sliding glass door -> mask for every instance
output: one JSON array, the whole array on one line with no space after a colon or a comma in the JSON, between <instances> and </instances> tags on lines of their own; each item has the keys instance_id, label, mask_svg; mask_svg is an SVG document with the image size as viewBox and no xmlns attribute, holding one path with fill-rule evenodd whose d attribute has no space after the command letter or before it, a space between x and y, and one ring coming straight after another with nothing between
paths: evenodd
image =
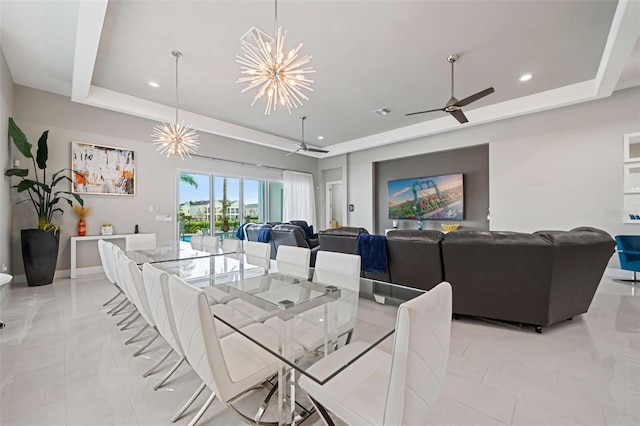
<instances>
[{"instance_id":1,"label":"sliding glass door","mask_svg":"<svg viewBox=\"0 0 640 426\"><path fill-rule=\"evenodd\" d=\"M178 172L178 238L184 241L190 241L192 235L208 235L210 229L211 209L210 196L211 192L210 181L210 176L206 174L202 174Z\"/></svg>"},{"instance_id":2,"label":"sliding glass door","mask_svg":"<svg viewBox=\"0 0 640 426\"><path fill-rule=\"evenodd\" d=\"M178 172L178 238L189 242L192 235L215 235L222 239L227 238L235 238L235 234L240 225L247 222L280 222L282 218L282 182L187 172Z\"/></svg>"},{"instance_id":3,"label":"sliding glass door","mask_svg":"<svg viewBox=\"0 0 640 426\"><path fill-rule=\"evenodd\" d=\"M240 223L241 206L240 179L231 177L214 176L215 220L215 231L218 236L223 237L229 237L233 235L238 228Z\"/></svg>"}]
</instances>

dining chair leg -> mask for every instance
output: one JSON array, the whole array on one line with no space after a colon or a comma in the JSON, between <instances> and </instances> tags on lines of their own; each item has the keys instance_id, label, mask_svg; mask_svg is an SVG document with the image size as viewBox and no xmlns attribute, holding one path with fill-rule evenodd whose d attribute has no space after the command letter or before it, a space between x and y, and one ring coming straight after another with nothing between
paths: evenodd
<instances>
[{"instance_id":1,"label":"dining chair leg","mask_svg":"<svg viewBox=\"0 0 640 426\"><path fill-rule=\"evenodd\" d=\"M149 326L147 323L138 333L137 333L125 342L124 344L127 345L131 343L146 330Z\"/></svg>"},{"instance_id":2,"label":"dining chair leg","mask_svg":"<svg viewBox=\"0 0 640 426\"><path fill-rule=\"evenodd\" d=\"M119 330L124 331L130 328L132 324L136 322L141 316L142 315L138 313L138 315L136 316L126 324Z\"/></svg>"},{"instance_id":3,"label":"dining chair leg","mask_svg":"<svg viewBox=\"0 0 640 426\"><path fill-rule=\"evenodd\" d=\"M323 421L327 426L335 426L335 424L329 415L328 412L325 407L313 399L312 397L308 396L313 405Z\"/></svg>"},{"instance_id":4,"label":"dining chair leg","mask_svg":"<svg viewBox=\"0 0 640 426\"><path fill-rule=\"evenodd\" d=\"M123 291L121 290L119 290L117 294L110 299L102 305L104 307L110 304L111 303L118 297L122 294L123 294Z\"/></svg>"},{"instance_id":5,"label":"dining chair leg","mask_svg":"<svg viewBox=\"0 0 640 426\"><path fill-rule=\"evenodd\" d=\"M204 382L203 382L180 410L171 418L171 422L175 422L179 419L181 418L184 413L193 403L199 396L202 393L206 386Z\"/></svg>"},{"instance_id":6,"label":"dining chair leg","mask_svg":"<svg viewBox=\"0 0 640 426\"><path fill-rule=\"evenodd\" d=\"M128 321L130 318L131 317L136 314L136 312L138 311L134 310L131 312L124 318L118 322L117 321L116 326L120 326Z\"/></svg>"},{"instance_id":7,"label":"dining chair leg","mask_svg":"<svg viewBox=\"0 0 640 426\"><path fill-rule=\"evenodd\" d=\"M270 401L277 390L278 388L278 384L274 384L271 389L258 410L255 415L253 420L257 424L259 424L263 415L267 408L270 402Z\"/></svg>"},{"instance_id":8,"label":"dining chair leg","mask_svg":"<svg viewBox=\"0 0 640 426\"><path fill-rule=\"evenodd\" d=\"M118 314L124 309L129 306L133 306L133 305L127 298L126 303L126 304L114 312L113 311L112 316L116 316Z\"/></svg>"},{"instance_id":9,"label":"dining chair leg","mask_svg":"<svg viewBox=\"0 0 640 426\"><path fill-rule=\"evenodd\" d=\"M149 370L144 373L143 373L142 377L145 378L152 374L169 356L173 351L173 348L170 348L160 359L160 360L153 365Z\"/></svg>"},{"instance_id":10,"label":"dining chair leg","mask_svg":"<svg viewBox=\"0 0 640 426\"><path fill-rule=\"evenodd\" d=\"M195 426L195 425L201 418L206 411L214 400L217 394L213 393L210 396L198 412L194 417L189 423L188 426Z\"/></svg>"},{"instance_id":11,"label":"dining chair leg","mask_svg":"<svg viewBox=\"0 0 640 426\"><path fill-rule=\"evenodd\" d=\"M158 334L156 330L156 335L151 338L148 342L136 351L133 355L135 357L139 356L143 351L147 348L159 337L159 332Z\"/></svg>"},{"instance_id":12,"label":"dining chair leg","mask_svg":"<svg viewBox=\"0 0 640 426\"><path fill-rule=\"evenodd\" d=\"M185 359L184 355L180 360L178 360L165 376L152 388L156 390L163 386L165 383L178 368L185 360Z\"/></svg>"},{"instance_id":13,"label":"dining chair leg","mask_svg":"<svg viewBox=\"0 0 640 426\"><path fill-rule=\"evenodd\" d=\"M128 300L126 298L123 300L117 305L107 312L107 314L113 314L113 312L120 308L124 303L125 307L127 302L128 304Z\"/></svg>"},{"instance_id":14,"label":"dining chair leg","mask_svg":"<svg viewBox=\"0 0 640 426\"><path fill-rule=\"evenodd\" d=\"M345 345L345 346L349 344L351 340L353 333L354 330L352 329L348 331L347 334Z\"/></svg>"}]
</instances>

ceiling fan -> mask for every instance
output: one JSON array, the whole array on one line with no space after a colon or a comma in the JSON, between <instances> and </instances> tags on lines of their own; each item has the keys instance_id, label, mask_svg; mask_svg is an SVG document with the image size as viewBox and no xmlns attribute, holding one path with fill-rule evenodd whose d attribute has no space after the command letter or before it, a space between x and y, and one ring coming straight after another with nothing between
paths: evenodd
<instances>
[{"instance_id":1,"label":"ceiling fan","mask_svg":"<svg viewBox=\"0 0 640 426\"><path fill-rule=\"evenodd\" d=\"M451 64L451 97L450 99L443 108L434 109L423 111L406 114L404 116L408 116L426 113L438 111L443 111L450 114L462 124L466 123L468 121L461 108L486 96L494 92L494 88L490 87L474 94L461 100L456 99L454 96L454 63L459 58L459 54L452 54L447 59Z\"/></svg>"},{"instance_id":2,"label":"ceiling fan","mask_svg":"<svg viewBox=\"0 0 640 426\"><path fill-rule=\"evenodd\" d=\"M287 156L300 152L311 152L324 153L328 153L329 151L321 149L307 147L307 146L304 141L304 121L306 120L306 116L301 116L300 119L301 119L302 129L301 141L296 150L287 154Z\"/></svg>"}]
</instances>

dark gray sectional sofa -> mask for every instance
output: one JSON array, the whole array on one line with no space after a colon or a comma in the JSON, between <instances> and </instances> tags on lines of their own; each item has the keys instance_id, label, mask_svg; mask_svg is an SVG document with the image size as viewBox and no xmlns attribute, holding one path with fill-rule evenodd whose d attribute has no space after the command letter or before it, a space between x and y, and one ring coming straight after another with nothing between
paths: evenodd
<instances>
[{"instance_id":1,"label":"dark gray sectional sofa","mask_svg":"<svg viewBox=\"0 0 640 426\"><path fill-rule=\"evenodd\" d=\"M539 333L542 328L571 318L587 311L609 260L614 251L615 241L605 232L594 228L582 227L567 231L539 231L532 234L494 231L458 231L445 234L438 231L421 231L399 230L390 231L387 236L387 250L388 270L386 275L378 274L370 277L425 290L429 290L443 280L449 281L453 289L453 313L533 325ZM355 253L359 233L367 231L362 228L336 229L319 232L320 250Z\"/></svg>"}]
</instances>

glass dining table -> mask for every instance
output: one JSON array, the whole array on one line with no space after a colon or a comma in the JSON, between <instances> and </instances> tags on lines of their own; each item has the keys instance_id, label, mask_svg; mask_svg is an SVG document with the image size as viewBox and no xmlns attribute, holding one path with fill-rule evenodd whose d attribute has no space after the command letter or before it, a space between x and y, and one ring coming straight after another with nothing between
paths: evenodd
<instances>
[{"instance_id":1,"label":"glass dining table","mask_svg":"<svg viewBox=\"0 0 640 426\"><path fill-rule=\"evenodd\" d=\"M207 258L225 255L230 255L234 253L224 251L220 248L214 251L206 251L193 249L189 242L181 241L166 241L158 243L154 248L147 249L129 250L124 252L128 257L139 265L145 263L149 263L153 264L170 262L183 261L200 258Z\"/></svg>"},{"instance_id":2,"label":"glass dining table","mask_svg":"<svg viewBox=\"0 0 640 426\"><path fill-rule=\"evenodd\" d=\"M296 386L298 376L304 375L320 384L324 384L339 374L375 346L390 351L396 322L397 309L400 303L420 295L424 291L360 277L351 278L338 273L332 273L311 268L300 270L300 266L272 262L269 270L249 264L243 255L226 256L196 257L159 263L154 266L178 276L187 282L202 289L216 303L241 303L260 313L258 320L278 330L279 339L277 350L244 333L241 327L214 316L236 333L250 340L275 357L278 361L277 420L279 425L291 425L303 421L312 411L310 402ZM351 341L366 342L362 350L342 360L342 364L334 370L313 374L308 371L309 367L323 357ZM258 412L254 420L258 420L264 412Z\"/></svg>"}]
</instances>

